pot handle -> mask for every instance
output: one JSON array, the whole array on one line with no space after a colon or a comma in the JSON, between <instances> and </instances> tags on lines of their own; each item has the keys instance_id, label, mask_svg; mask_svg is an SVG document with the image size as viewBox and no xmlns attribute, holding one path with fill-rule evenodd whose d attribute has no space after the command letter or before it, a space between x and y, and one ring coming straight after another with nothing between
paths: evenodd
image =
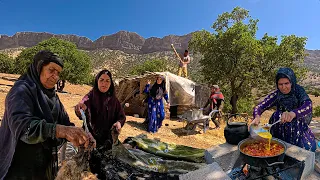
<instances>
[{"instance_id":1,"label":"pot handle","mask_svg":"<svg viewBox=\"0 0 320 180\"><path fill-rule=\"evenodd\" d=\"M269 164L266 159L265 162L266 162L268 166L272 166L282 164L284 164L284 162L276 162Z\"/></svg>"}]
</instances>

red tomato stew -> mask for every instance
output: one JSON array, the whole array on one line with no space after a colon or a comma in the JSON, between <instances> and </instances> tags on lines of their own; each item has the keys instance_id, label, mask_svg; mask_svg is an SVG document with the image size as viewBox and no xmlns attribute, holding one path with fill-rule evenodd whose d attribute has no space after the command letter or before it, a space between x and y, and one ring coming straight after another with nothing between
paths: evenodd
<instances>
[{"instance_id":1,"label":"red tomato stew","mask_svg":"<svg viewBox=\"0 0 320 180\"><path fill-rule=\"evenodd\" d=\"M267 142L252 142L254 143L247 144L245 145L241 148L242 152L248 155L253 156L263 156L265 157L270 156L274 156L279 155L284 152L284 148L282 145L275 143L271 142L270 149L269 151L268 148L269 143Z\"/></svg>"}]
</instances>

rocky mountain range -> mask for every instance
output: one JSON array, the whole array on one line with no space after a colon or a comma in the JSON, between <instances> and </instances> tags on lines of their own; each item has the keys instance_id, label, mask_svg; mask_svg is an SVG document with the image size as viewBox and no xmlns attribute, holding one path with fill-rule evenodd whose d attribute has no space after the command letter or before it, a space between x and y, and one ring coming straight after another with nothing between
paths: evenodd
<instances>
[{"instance_id":1,"label":"rocky mountain range","mask_svg":"<svg viewBox=\"0 0 320 180\"><path fill-rule=\"evenodd\" d=\"M55 37L70 41L76 44L78 48L86 52L91 57L94 69L95 72L103 68L111 69L115 76L122 76L128 74L129 72L135 65L140 64L147 60L158 59L162 59L168 62L169 69L173 72L177 71L177 66L178 62L172 50L170 45L174 43L178 52L182 52L188 47L188 43L192 36L192 33L181 36L169 35L162 38L152 37L146 39L136 33L124 31L120 31L111 35L101 37L94 41L87 38L74 35L58 35L47 33L21 32L12 36L0 35L0 52L7 54L15 58L24 48L33 46L42 41L50 38ZM305 64L313 73L309 79L315 80L314 78L320 71L320 50L305 50L308 55L305 59ZM199 69L199 59L201 58L191 54L192 60L188 70L192 74L196 74Z\"/></svg>"},{"instance_id":2,"label":"rocky mountain range","mask_svg":"<svg viewBox=\"0 0 320 180\"><path fill-rule=\"evenodd\" d=\"M114 34L103 36L94 41L90 40L89 38L75 35L59 35L43 32L38 33L36 32L19 32L11 36L4 35L0 35L0 50L11 48L26 47L31 47L44 40L54 37L69 41L75 43L79 49L86 50L108 49L115 50L120 50L126 53L133 54L144 54L156 52L171 51L171 44L175 44L177 51L182 51L188 47L188 43L192 36L192 33L183 36L169 35L162 38L155 37L151 37L146 39L136 33L132 32L124 31L120 31Z\"/></svg>"}]
</instances>

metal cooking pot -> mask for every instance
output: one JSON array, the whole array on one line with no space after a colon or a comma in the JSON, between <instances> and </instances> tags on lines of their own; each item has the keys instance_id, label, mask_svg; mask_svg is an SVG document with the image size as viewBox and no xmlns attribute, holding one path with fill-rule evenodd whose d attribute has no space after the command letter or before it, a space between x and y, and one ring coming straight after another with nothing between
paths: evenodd
<instances>
[{"instance_id":1,"label":"metal cooking pot","mask_svg":"<svg viewBox=\"0 0 320 180\"><path fill-rule=\"evenodd\" d=\"M228 122L227 120L227 125L224 130L224 136L227 142L230 144L236 145L241 141L249 137L248 127L246 122Z\"/></svg>"},{"instance_id":2,"label":"metal cooking pot","mask_svg":"<svg viewBox=\"0 0 320 180\"><path fill-rule=\"evenodd\" d=\"M285 151L286 153L287 148L285 144L282 140L274 138L271 141L271 143L276 143L283 147L284 147L284 151L281 153L277 155L273 156L252 156L247 154L242 151L242 149L245 145L250 144L257 141L257 140L252 138L248 138L243 140L238 144L238 149L240 152L240 156L242 156L244 162L252 166L258 167L262 167L263 168L284 163L283 160L285 156Z\"/></svg>"}]
</instances>

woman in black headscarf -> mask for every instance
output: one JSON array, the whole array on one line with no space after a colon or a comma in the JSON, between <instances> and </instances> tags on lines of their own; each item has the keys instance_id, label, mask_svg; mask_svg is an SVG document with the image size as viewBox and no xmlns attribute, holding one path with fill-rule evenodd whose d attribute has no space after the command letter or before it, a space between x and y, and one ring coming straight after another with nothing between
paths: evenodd
<instances>
[{"instance_id":1,"label":"woman in black headscarf","mask_svg":"<svg viewBox=\"0 0 320 180\"><path fill-rule=\"evenodd\" d=\"M67 139L76 146L83 145L88 146L89 142L89 136L80 128L75 127L70 123L69 118L63 106L55 92L54 87L59 78L59 75L63 68L63 61L56 55L49 51L41 51L34 56L33 62L29 67L27 73L20 77L8 93L5 102L5 112L0 131L0 179L17 179L21 180L28 179L38 180L49 179L54 179L57 169L57 146L62 143L63 139Z\"/></svg>"},{"instance_id":2,"label":"woman in black headscarf","mask_svg":"<svg viewBox=\"0 0 320 180\"><path fill-rule=\"evenodd\" d=\"M154 133L158 131L158 130L162 125L162 121L164 120L165 116L165 112L163 103L163 99L164 97L166 101L169 106L168 95L166 88L166 84L163 76L158 76L155 83L153 85L150 90L150 82L149 80L145 88L144 93L148 94L148 114L147 118L148 124L148 132L152 132Z\"/></svg>"},{"instance_id":3,"label":"woman in black headscarf","mask_svg":"<svg viewBox=\"0 0 320 180\"><path fill-rule=\"evenodd\" d=\"M107 149L111 149L113 144L111 133L111 129L114 125L119 133L124 124L126 119L123 109L120 103L115 94L114 84L112 80L112 76L110 71L106 70L102 70L96 75L94 86L92 90L82 99L75 108L75 112L77 116L81 119L80 109L84 110L86 115L88 128L90 132L96 140L97 146L102 146Z\"/></svg>"}]
</instances>

